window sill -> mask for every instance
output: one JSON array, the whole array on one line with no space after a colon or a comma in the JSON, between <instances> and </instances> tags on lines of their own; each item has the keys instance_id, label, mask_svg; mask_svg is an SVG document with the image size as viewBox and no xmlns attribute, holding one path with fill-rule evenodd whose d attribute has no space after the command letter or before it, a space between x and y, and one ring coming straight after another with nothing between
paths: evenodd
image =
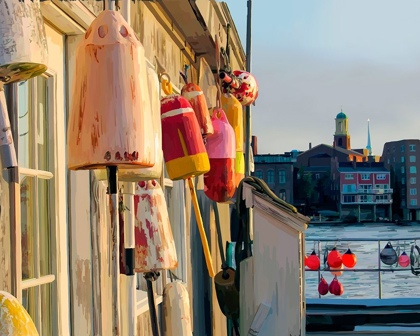
<instances>
[{"instance_id":1,"label":"window sill","mask_svg":"<svg viewBox=\"0 0 420 336\"><path fill-rule=\"evenodd\" d=\"M137 301L136 306L136 316L139 316L144 313L148 311L149 311L147 292L147 291L140 290L136 290ZM156 305L158 305L162 303L163 299L164 298L160 295L156 295L155 297Z\"/></svg>"}]
</instances>

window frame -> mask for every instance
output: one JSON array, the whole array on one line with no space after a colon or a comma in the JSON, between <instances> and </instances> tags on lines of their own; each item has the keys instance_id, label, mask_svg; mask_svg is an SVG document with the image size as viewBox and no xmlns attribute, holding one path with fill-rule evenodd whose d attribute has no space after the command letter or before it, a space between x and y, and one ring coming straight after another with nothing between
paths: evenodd
<instances>
[{"instance_id":1,"label":"window frame","mask_svg":"<svg viewBox=\"0 0 420 336\"><path fill-rule=\"evenodd\" d=\"M345 180L353 180L354 178L354 174L352 173L346 173L345 176Z\"/></svg>"},{"instance_id":2,"label":"window frame","mask_svg":"<svg viewBox=\"0 0 420 336\"><path fill-rule=\"evenodd\" d=\"M275 174L274 169L271 169L267 170L267 183L270 184L274 184L275 182ZM271 175L272 172L272 177Z\"/></svg>"},{"instance_id":3,"label":"window frame","mask_svg":"<svg viewBox=\"0 0 420 336\"><path fill-rule=\"evenodd\" d=\"M417 188L410 188L410 195L417 195Z\"/></svg>"},{"instance_id":4,"label":"window frame","mask_svg":"<svg viewBox=\"0 0 420 336\"><path fill-rule=\"evenodd\" d=\"M278 175L279 183L282 184L286 183L286 171L283 169L282 169L278 171Z\"/></svg>"},{"instance_id":5,"label":"window frame","mask_svg":"<svg viewBox=\"0 0 420 336\"><path fill-rule=\"evenodd\" d=\"M410 174L417 174L417 170L416 166L410 166Z\"/></svg>"},{"instance_id":6,"label":"window frame","mask_svg":"<svg viewBox=\"0 0 420 336\"><path fill-rule=\"evenodd\" d=\"M361 176L361 180L365 181L369 181L370 179L370 173L362 173Z\"/></svg>"},{"instance_id":7,"label":"window frame","mask_svg":"<svg viewBox=\"0 0 420 336\"><path fill-rule=\"evenodd\" d=\"M59 214L59 185L57 181L58 174L57 155L58 148L57 129L57 94L55 90L57 83L57 74L54 70L48 69L42 74L26 81L31 90L31 95L27 98L31 115L28 122L31 132L32 141L30 150L33 154L34 168L21 167L18 161L19 186L22 184L24 176L33 179L33 188L31 196L35 203L32 210L34 243L33 257L34 277L27 279L23 279L22 269L23 263L22 253L23 249L22 245L11 247L10 262L20 266L16 269L17 274L13 275L18 283L18 296L23 300L23 291L33 289L35 293L35 315L33 319L38 331L42 332L42 290L41 286L51 284L51 298L50 312L57 312L61 307L61 297L59 293L57 279L60 275L59 258L57 244L60 240L58 225L62 219ZM41 275L39 201L38 184L39 180L50 181L47 187L49 192L48 203L50 208L48 222L50 226L48 236L51 259L49 259L51 274ZM38 169L38 119L38 97L37 93L38 87L37 81L41 77L45 79L46 89L46 110L48 122L42 126L44 131L48 132L48 171ZM7 90L9 95L8 100L9 110L14 112L11 122L12 132L14 139L17 157L19 157L19 94L18 86L24 82L10 84ZM60 319L59 313L50 314L52 334L58 334ZM14 208L15 212L14 216L18 218L18 233L22 238L21 200L18 206ZM19 187L18 196L21 199L21 191ZM19 248L20 252L15 251L11 248Z\"/></svg>"},{"instance_id":8,"label":"window frame","mask_svg":"<svg viewBox=\"0 0 420 336\"><path fill-rule=\"evenodd\" d=\"M415 163L416 161L416 156L414 155L410 155L410 163Z\"/></svg>"},{"instance_id":9,"label":"window frame","mask_svg":"<svg viewBox=\"0 0 420 336\"><path fill-rule=\"evenodd\" d=\"M415 198L416 199L411 199L410 204L412 206L417 206L417 199Z\"/></svg>"},{"instance_id":10,"label":"window frame","mask_svg":"<svg viewBox=\"0 0 420 336\"><path fill-rule=\"evenodd\" d=\"M414 144L410 144L409 147L409 151L411 152L415 152L416 150L416 145Z\"/></svg>"}]
</instances>

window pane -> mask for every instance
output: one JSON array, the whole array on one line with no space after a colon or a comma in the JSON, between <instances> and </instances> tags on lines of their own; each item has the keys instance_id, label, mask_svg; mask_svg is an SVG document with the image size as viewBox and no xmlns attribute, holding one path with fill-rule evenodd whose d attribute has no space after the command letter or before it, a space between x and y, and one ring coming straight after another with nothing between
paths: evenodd
<instances>
[{"instance_id":1,"label":"window pane","mask_svg":"<svg viewBox=\"0 0 420 336\"><path fill-rule=\"evenodd\" d=\"M20 82L18 85L18 114L19 118L18 127L19 134L18 145L18 154L19 166L27 168L33 168L33 153L32 149L33 145L33 138L32 131L30 127L31 124L32 114L30 102L31 100L31 81L27 81L25 82Z\"/></svg>"},{"instance_id":2,"label":"window pane","mask_svg":"<svg viewBox=\"0 0 420 336\"><path fill-rule=\"evenodd\" d=\"M33 288L29 288L22 291L22 304L31 317L35 325L36 321L36 314L35 316L36 310L36 309L35 288L36 287L31 287Z\"/></svg>"},{"instance_id":3,"label":"window pane","mask_svg":"<svg viewBox=\"0 0 420 336\"><path fill-rule=\"evenodd\" d=\"M53 335L52 328L52 316L54 315L52 311L52 284L50 283L41 286L41 313L42 311L41 318L42 318L41 323L41 335Z\"/></svg>"},{"instance_id":4,"label":"window pane","mask_svg":"<svg viewBox=\"0 0 420 336\"><path fill-rule=\"evenodd\" d=\"M50 210L50 206L49 183L53 182L49 180L38 179L38 201L39 231L39 240L40 244L39 248L40 254L40 275L42 276L52 274L51 263L51 235Z\"/></svg>"},{"instance_id":5,"label":"window pane","mask_svg":"<svg viewBox=\"0 0 420 336\"><path fill-rule=\"evenodd\" d=\"M21 242L22 246L22 279L29 279L35 276L34 262L35 252L34 229L34 198L33 200L34 192L34 177L22 177L20 185L21 199L21 222L22 238Z\"/></svg>"},{"instance_id":6,"label":"window pane","mask_svg":"<svg viewBox=\"0 0 420 336\"><path fill-rule=\"evenodd\" d=\"M48 161L48 152L49 148L48 143L49 136L48 135L48 124L47 87L47 78L40 76L38 76L36 80L37 82L37 135L38 157L38 170L49 170Z\"/></svg>"}]
</instances>

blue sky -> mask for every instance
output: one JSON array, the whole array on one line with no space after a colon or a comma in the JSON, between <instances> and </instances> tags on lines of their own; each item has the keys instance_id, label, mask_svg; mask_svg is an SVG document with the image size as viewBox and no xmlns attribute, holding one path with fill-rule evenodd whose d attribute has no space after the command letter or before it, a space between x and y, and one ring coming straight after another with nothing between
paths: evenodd
<instances>
[{"instance_id":1,"label":"blue sky","mask_svg":"<svg viewBox=\"0 0 420 336\"><path fill-rule=\"evenodd\" d=\"M382 154L383 144L387 141L420 137L420 19L420 0L387 0L253 0L253 53L252 62L253 72L259 81L260 89L259 97L253 110L253 134L258 136L258 149L260 153L279 153L295 149L306 150L310 141L314 145L321 143L332 144L335 125L334 119L341 107L348 116L352 148L365 148L367 141L367 118L371 120L372 147L375 154ZM226 0L245 48L247 0Z\"/></svg>"}]
</instances>

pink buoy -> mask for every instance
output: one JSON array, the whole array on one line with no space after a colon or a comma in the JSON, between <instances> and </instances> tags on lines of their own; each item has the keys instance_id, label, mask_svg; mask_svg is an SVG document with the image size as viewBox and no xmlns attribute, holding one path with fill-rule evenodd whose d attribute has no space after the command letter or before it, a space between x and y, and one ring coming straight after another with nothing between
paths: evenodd
<instances>
[{"instance_id":1,"label":"pink buoy","mask_svg":"<svg viewBox=\"0 0 420 336\"><path fill-rule=\"evenodd\" d=\"M410 265L410 257L405 253L407 252L403 252L400 256L398 262L398 264L402 267L406 267Z\"/></svg>"},{"instance_id":2,"label":"pink buoy","mask_svg":"<svg viewBox=\"0 0 420 336\"><path fill-rule=\"evenodd\" d=\"M210 171L204 174L205 193L209 198L217 202L227 202L234 194L236 186L235 181L235 171L236 149L235 133L228 121L224 112L222 109L216 109L213 113L212 120L214 133L207 138L206 147L210 162Z\"/></svg>"}]
</instances>

